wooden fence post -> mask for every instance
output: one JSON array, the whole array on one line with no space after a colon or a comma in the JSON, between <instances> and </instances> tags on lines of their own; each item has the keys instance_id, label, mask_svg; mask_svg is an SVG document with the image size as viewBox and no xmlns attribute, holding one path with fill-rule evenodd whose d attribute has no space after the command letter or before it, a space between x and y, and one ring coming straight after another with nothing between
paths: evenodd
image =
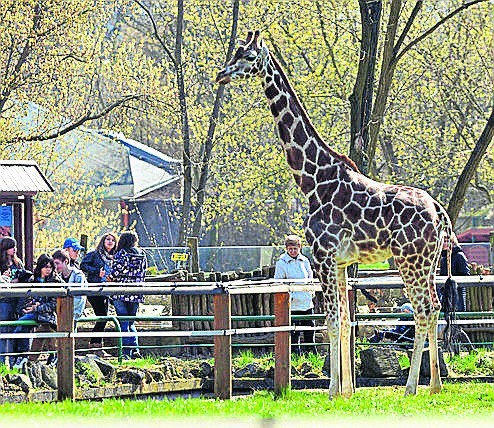
<instances>
[{"instance_id":1,"label":"wooden fence post","mask_svg":"<svg viewBox=\"0 0 494 428\"><path fill-rule=\"evenodd\" d=\"M188 245L190 251L190 255L189 272L194 273L198 273L199 271L199 261L198 242L198 238L196 237L188 237L187 240L187 247Z\"/></svg>"},{"instance_id":2,"label":"wooden fence post","mask_svg":"<svg viewBox=\"0 0 494 428\"><path fill-rule=\"evenodd\" d=\"M57 353L58 359L57 366L58 400L71 399L75 399L74 360L74 337L62 337L57 339ZM67 332L72 333L74 330L74 321L73 317L74 307L72 296L57 298L57 330L60 332Z\"/></svg>"},{"instance_id":3,"label":"wooden fence post","mask_svg":"<svg viewBox=\"0 0 494 428\"><path fill-rule=\"evenodd\" d=\"M355 325L351 325L350 344L350 355L351 363L352 381L353 387L355 390L356 384L355 359L355 334L356 330ZM350 319L350 323L354 323L356 319L355 314L355 306L356 302L355 297L356 293L354 288L348 288L348 296ZM340 370L341 373L341 367Z\"/></svg>"},{"instance_id":4,"label":"wooden fence post","mask_svg":"<svg viewBox=\"0 0 494 428\"><path fill-rule=\"evenodd\" d=\"M232 360L231 335L225 335L223 336L214 336L214 389L216 397L222 399L232 399ZM227 293L214 295L214 330L226 330L231 329L231 296Z\"/></svg>"},{"instance_id":5,"label":"wooden fence post","mask_svg":"<svg viewBox=\"0 0 494 428\"><path fill-rule=\"evenodd\" d=\"M274 333L275 352L274 390L276 395L280 394L285 390L290 389L291 371L291 331L278 331ZM290 326L291 322L290 311L290 293L285 292L281 293L275 293L274 298L274 310L275 320L274 322L276 327L283 326Z\"/></svg>"}]
</instances>

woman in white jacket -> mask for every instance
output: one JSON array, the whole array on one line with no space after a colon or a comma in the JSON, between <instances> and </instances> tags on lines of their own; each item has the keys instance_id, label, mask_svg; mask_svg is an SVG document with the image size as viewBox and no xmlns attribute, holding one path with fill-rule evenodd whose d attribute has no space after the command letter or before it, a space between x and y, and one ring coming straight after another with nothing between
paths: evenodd
<instances>
[{"instance_id":1,"label":"woman in white jacket","mask_svg":"<svg viewBox=\"0 0 494 428\"><path fill-rule=\"evenodd\" d=\"M276 265L274 279L309 279L313 278L313 272L309 260L301 252L302 245L300 237L296 235L288 235L285 240L285 246L286 252L281 255ZM291 293L291 315L312 315L314 306L313 302L314 292L310 291L297 291ZM315 340L315 334L314 330L303 330L304 344L311 344L304 346L303 353L316 353ZM302 353L299 342L300 335L300 331L293 331L291 335L292 345L292 351L300 354ZM297 320L293 321L292 325L314 327L315 323L311 318L306 320Z\"/></svg>"}]
</instances>

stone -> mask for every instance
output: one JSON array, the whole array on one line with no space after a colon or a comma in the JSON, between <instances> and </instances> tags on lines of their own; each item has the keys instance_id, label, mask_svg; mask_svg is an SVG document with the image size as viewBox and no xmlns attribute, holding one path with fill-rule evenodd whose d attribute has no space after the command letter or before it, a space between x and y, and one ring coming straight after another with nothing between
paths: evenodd
<instances>
[{"instance_id":1,"label":"stone","mask_svg":"<svg viewBox=\"0 0 494 428\"><path fill-rule=\"evenodd\" d=\"M117 368L105 360L98 357L97 356L94 360L104 376L106 382L112 383L115 381L117 373Z\"/></svg>"},{"instance_id":2,"label":"stone","mask_svg":"<svg viewBox=\"0 0 494 428\"><path fill-rule=\"evenodd\" d=\"M423 351L420 370L420 377L430 378L430 363L429 350L427 349ZM444 360L444 357L442 349L438 349L438 356L440 375L442 377L446 377L449 375L447 366ZM409 350L407 352L409 360L411 360L412 352L413 351Z\"/></svg>"},{"instance_id":3,"label":"stone","mask_svg":"<svg viewBox=\"0 0 494 428\"><path fill-rule=\"evenodd\" d=\"M213 373L213 369L211 365L207 362L201 362L200 367L200 376L201 378L205 378L212 377Z\"/></svg>"},{"instance_id":4,"label":"stone","mask_svg":"<svg viewBox=\"0 0 494 428\"><path fill-rule=\"evenodd\" d=\"M145 374L143 371L130 369L126 369L118 372L117 377L122 383L127 384L139 385L143 382L145 378Z\"/></svg>"},{"instance_id":5,"label":"stone","mask_svg":"<svg viewBox=\"0 0 494 428\"><path fill-rule=\"evenodd\" d=\"M45 385L42 377L41 364L37 362L29 362L27 363L26 364L26 374L28 375L31 382L33 388L39 388Z\"/></svg>"},{"instance_id":6,"label":"stone","mask_svg":"<svg viewBox=\"0 0 494 428\"><path fill-rule=\"evenodd\" d=\"M27 393L32 388L32 384L30 379L28 375L24 374L7 374L6 378L9 383L14 385L21 389L23 392Z\"/></svg>"},{"instance_id":7,"label":"stone","mask_svg":"<svg viewBox=\"0 0 494 428\"><path fill-rule=\"evenodd\" d=\"M389 377L398 377L402 375L402 370L399 364L398 358L395 351L387 347L374 346L370 348L362 350L360 353L361 363L361 373L362 377L380 378Z\"/></svg>"},{"instance_id":8,"label":"stone","mask_svg":"<svg viewBox=\"0 0 494 428\"><path fill-rule=\"evenodd\" d=\"M82 383L88 383L92 385L99 385L100 383L105 377L102 372L95 360L97 359L93 356L89 355L83 356L76 356L75 361L76 375L82 380L86 380Z\"/></svg>"},{"instance_id":9,"label":"stone","mask_svg":"<svg viewBox=\"0 0 494 428\"><path fill-rule=\"evenodd\" d=\"M159 370L148 370L149 375L151 376L154 382L161 382L165 380L165 377L163 372Z\"/></svg>"},{"instance_id":10,"label":"stone","mask_svg":"<svg viewBox=\"0 0 494 428\"><path fill-rule=\"evenodd\" d=\"M58 388L57 383L57 373L55 369L49 366L45 365L41 365L41 370L42 378L44 382L48 387L52 389L56 389Z\"/></svg>"}]
</instances>

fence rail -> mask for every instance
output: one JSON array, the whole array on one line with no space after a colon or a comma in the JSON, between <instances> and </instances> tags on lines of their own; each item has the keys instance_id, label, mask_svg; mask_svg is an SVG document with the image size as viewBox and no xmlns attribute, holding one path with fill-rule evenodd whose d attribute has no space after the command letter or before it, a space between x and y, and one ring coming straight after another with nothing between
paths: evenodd
<instances>
[{"instance_id":1,"label":"fence rail","mask_svg":"<svg viewBox=\"0 0 494 428\"><path fill-rule=\"evenodd\" d=\"M50 296L57 297L58 332L52 334L57 336L58 365L57 363L58 395L59 400L75 398L74 363L74 341L76 337L89 337L90 333L74 332L73 305L73 297L83 295L89 296L100 295L106 296L131 294L160 295L211 295L213 299L213 329L205 332L185 332L189 334L214 336L215 378L215 393L218 398L229 399L232 395L232 335L263 331L267 332L265 327L253 328L232 328L232 322L242 321L232 316L232 300L236 295L247 294L273 294L274 300L273 314L274 327L268 329L274 333L275 377L275 391L279 393L290 385L290 331L292 331L290 311L290 292L308 290L319 291L321 286L316 281L298 280L273 280L255 281L235 281L224 283L215 282L211 283L147 282L139 286L121 286L117 283L109 283L103 287L99 284L91 284L84 286L69 284L53 287L31 284L3 284L0 288L0 297ZM355 290L362 288L403 288L403 283L399 277L383 278L360 278L352 281L349 289L350 301L354 301ZM494 275L484 277L473 277L455 278L461 286L494 287ZM351 318L355 326L360 314L355 314L351 307ZM103 335L113 334L120 338L127 333L97 333ZM444 282L446 278L438 277L438 283ZM375 314L382 318L385 314ZM353 335L352 346L355 344ZM483 322L490 323L491 319ZM146 332L138 332L142 335Z\"/></svg>"}]
</instances>

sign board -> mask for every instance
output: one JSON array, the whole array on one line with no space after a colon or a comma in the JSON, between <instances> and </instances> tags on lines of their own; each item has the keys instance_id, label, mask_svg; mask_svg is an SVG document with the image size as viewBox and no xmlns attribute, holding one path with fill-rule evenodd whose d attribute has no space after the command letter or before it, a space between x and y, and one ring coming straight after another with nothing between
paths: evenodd
<instances>
[{"instance_id":1,"label":"sign board","mask_svg":"<svg viewBox=\"0 0 494 428\"><path fill-rule=\"evenodd\" d=\"M10 205L3 205L5 206L0 206L0 226L12 226L13 219L13 215L12 206Z\"/></svg>"},{"instance_id":2,"label":"sign board","mask_svg":"<svg viewBox=\"0 0 494 428\"><path fill-rule=\"evenodd\" d=\"M171 260L174 261L187 261L189 255L186 253L172 253L171 256Z\"/></svg>"}]
</instances>

